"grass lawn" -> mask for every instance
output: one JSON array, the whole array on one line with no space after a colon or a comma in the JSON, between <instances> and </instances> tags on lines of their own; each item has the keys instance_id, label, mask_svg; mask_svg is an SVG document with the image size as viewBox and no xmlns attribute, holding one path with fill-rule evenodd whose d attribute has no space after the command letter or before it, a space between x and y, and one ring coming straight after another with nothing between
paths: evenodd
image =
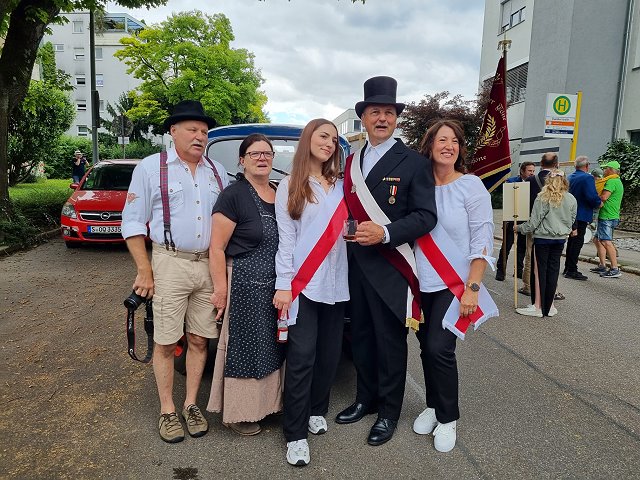
<instances>
[{"instance_id":1,"label":"grass lawn","mask_svg":"<svg viewBox=\"0 0 640 480\"><path fill-rule=\"evenodd\" d=\"M20 184L9 188L9 194L11 199L15 202L27 202L29 203L39 197L57 197L62 199L62 202L71 195L72 191L69 187L71 180L67 179L47 179L46 181L39 183Z\"/></svg>"}]
</instances>

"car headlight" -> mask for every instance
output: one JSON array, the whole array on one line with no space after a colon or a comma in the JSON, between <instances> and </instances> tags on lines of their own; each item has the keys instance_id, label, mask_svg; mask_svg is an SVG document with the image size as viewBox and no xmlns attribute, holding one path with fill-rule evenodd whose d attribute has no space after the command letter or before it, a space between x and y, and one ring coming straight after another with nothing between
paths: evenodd
<instances>
[{"instance_id":1,"label":"car headlight","mask_svg":"<svg viewBox=\"0 0 640 480\"><path fill-rule=\"evenodd\" d=\"M71 203L67 202L63 205L61 215L64 216L74 219L77 219L77 215L74 207Z\"/></svg>"}]
</instances>

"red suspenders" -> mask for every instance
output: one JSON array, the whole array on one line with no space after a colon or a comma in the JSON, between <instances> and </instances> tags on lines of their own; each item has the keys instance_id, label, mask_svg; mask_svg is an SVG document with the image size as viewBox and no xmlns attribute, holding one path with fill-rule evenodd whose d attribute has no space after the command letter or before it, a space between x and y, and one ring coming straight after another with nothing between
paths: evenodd
<instances>
[{"instance_id":1,"label":"red suspenders","mask_svg":"<svg viewBox=\"0 0 640 480\"><path fill-rule=\"evenodd\" d=\"M164 234L165 249L169 250L169 246L175 253L175 245L172 239L172 236L170 228L170 213L168 197L168 178L167 155L167 151L160 152L160 189L163 212ZM208 162L212 169L220 191L221 193L223 189L222 181L219 174L213 162L209 158L205 156L205 160Z\"/></svg>"}]
</instances>

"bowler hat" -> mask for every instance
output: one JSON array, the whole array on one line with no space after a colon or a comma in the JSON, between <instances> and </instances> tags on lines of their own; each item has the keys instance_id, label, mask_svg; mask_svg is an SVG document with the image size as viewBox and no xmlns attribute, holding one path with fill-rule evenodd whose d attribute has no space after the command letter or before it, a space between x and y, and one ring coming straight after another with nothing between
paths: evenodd
<instances>
[{"instance_id":1,"label":"bowler hat","mask_svg":"<svg viewBox=\"0 0 640 480\"><path fill-rule=\"evenodd\" d=\"M183 100L174 106L172 113L163 123L165 131L169 131L171 126L179 122L187 120L192 120L201 121L207 123L209 129L215 127L217 123L214 119L205 114L201 102L192 100Z\"/></svg>"},{"instance_id":2,"label":"bowler hat","mask_svg":"<svg viewBox=\"0 0 640 480\"><path fill-rule=\"evenodd\" d=\"M369 78L364 84L364 100L356 103L355 108L356 113L360 119L366 106L374 104L381 105L394 105L399 116L405 107L405 104L396 102L397 81L391 77L383 76Z\"/></svg>"},{"instance_id":3,"label":"bowler hat","mask_svg":"<svg viewBox=\"0 0 640 480\"><path fill-rule=\"evenodd\" d=\"M617 161L613 160L599 166L602 168L606 168L607 167L612 168L616 170L620 170L620 163Z\"/></svg>"}]
</instances>

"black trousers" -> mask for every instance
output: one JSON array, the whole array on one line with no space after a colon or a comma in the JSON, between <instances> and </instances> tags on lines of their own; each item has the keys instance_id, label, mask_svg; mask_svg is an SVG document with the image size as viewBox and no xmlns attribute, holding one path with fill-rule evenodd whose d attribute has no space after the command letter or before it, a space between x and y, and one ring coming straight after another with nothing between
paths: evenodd
<instances>
[{"instance_id":1,"label":"black trousers","mask_svg":"<svg viewBox=\"0 0 640 480\"><path fill-rule=\"evenodd\" d=\"M564 242L555 244L535 244L535 238L532 253L532 261L537 266L538 282L540 290L541 306L543 316L548 316L549 311L553 302L559 275L561 255L564 247ZM535 275L535 268L531 267L531 294L532 304L535 303L536 288Z\"/></svg>"},{"instance_id":2,"label":"black trousers","mask_svg":"<svg viewBox=\"0 0 640 480\"><path fill-rule=\"evenodd\" d=\"M503 222L504 229L503 240L503 245L499 251L499 256L497 262L497 271L503 274L505 273L504 265L507 263L509 254L514 242L515 233L513 230L514 222ZM523 271L526 251L526 235L518 233L517 236L517 273L521 275ZM503 257L503 250L505 251L504 258ZM519 224L523 222L518 222Z\"/></svg>"},{"instance_id":3,"label":"black trousers","mask_svg":"<svg viewBox=\"0 0 640 480\"><path fill-rule=\"evenodd\" d=\"M398 421L400 415L405 389L407 362L407 329L404 322L395 315L376 293L356 262L352 260L349 264L349 274L352 345L353 360L357 373L357 386L356 401L372 408L377 406L379 417Z\"/></svg>"},{"instance_id":4,"label":"black trousers","mask_svg":"<svg viewBox=\"0 0 640 480\"><path fill-rule=\"evenodd\" d=\"M453 293L447 289L436 292L421 293L422 308L425 320L416 333L420 346L426 393L426 403L428 407L435 409L436 417L440 423L447 423L459 419L458 390L458 372L455 351L457 338L451 331L442 328L442 320L453 299Z\"/></svg>"},{"instance_id":5,"label":"black trousers","mask_svg":"<svg viewBox=\"0 0 640 480\"><path fill-rule=\"evenodd\" d=\"M287 441L306 439L308 435L308 422L310 416L325 416L328 410L330 391L339 361L341 353L344 319L345 301L331 305L312 301L301 294L299 298L299 310L296 324L289 327L285 373L283 430Z\"/></svg>"},{"instance_id":6,"label":"black trousers","mask_svg":"<svg viewBox=\"0 0 640 480\"><path fill-rule=\"evenodd\" d=\"M579 256L584 243L584 237L588 223L583 221L576 221L577 227L577 235L573 237L569 236L567 243L565 266L564 268L567 273L575 273L578 271L577 266Z\"/></svg>"}]
</instances>

